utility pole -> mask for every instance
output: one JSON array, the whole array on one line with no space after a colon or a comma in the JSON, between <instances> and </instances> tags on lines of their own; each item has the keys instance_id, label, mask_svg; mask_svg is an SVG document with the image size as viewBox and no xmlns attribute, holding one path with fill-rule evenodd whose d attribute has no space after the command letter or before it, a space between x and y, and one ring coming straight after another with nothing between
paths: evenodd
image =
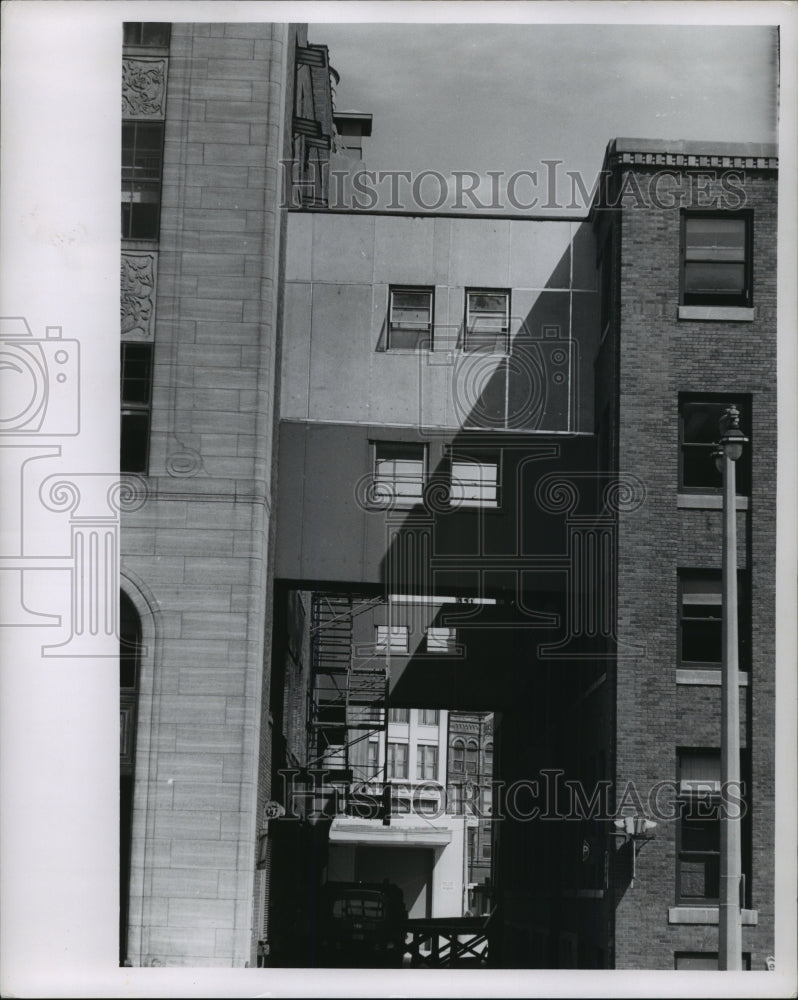
<instances>
[{"instance_id":1,"label":"utility pole","mask_svg":"<svg viewBox=\"0 0 798 1000\"><path fill-rule=\"evenodd\" d=\"M736 463L742 454L743 444L747 441L739 427L739 410L732 404L720 419L720 443L714 457L723 478L722 604L723 618L721 700L721 791L720 814L720 879L718 967L722 970L741 970L742 964L741 884L741 816L729 816L727 798L729 789L740 790L738 622L736 508Z\"/></svg>"}]
</instances>

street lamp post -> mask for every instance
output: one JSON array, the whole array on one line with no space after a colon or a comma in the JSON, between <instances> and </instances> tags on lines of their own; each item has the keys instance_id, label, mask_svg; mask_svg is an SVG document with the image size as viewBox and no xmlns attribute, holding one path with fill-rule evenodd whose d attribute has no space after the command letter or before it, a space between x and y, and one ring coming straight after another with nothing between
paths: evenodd
<instances>
[{"instance_id":1,"label":"street lamp post","mask_svg":"<svg viewBox=\"0 0 798 1000\"><path fill-rule=\"evenodd\" d=\"M720 833L719 970L738 970L742 967L741 889L741 817L729 815L725 793L730 788L738 790L740 786L738 623L736 515L736 481L735 464L742 454L743 444L747 441L739 427L739 411L732 403L720 419L721 438L714 456L723 478L722 608L723 614L721 701L721 774Z\"/></svg>"}]
</instances>

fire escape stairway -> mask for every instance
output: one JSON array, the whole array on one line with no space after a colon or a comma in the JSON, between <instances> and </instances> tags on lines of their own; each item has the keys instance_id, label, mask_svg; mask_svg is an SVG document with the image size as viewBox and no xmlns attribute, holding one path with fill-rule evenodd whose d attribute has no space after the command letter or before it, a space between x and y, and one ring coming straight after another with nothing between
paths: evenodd
<instances>
[{"instance_id":1,"label":"fire escape stairway","mask_svg":"<svg viewBox=\"0 0 798 1000\"><path fill-rule=\"evenodd\" d=\"M355 649L353 637L353 618L382 602L382 598L363 598L350 594L315 593L313 600L312 626L314 677L310 758L330 772L350 772L350 750L353 744L367 739L369 733L383 730L386 723L386 669L384 659L368 648Z\"/></svg>"}]
</instances>

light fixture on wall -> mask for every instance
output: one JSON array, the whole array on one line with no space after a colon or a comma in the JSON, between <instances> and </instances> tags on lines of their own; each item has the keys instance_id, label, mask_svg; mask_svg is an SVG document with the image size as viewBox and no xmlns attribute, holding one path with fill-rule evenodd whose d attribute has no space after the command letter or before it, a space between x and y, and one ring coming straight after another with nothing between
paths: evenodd
<instances>
[{"instance_id":1,"label":"light fixture on wall","mask_svg":"<svg viewBox=\"0 0 798 1000\"><path fill-rule=\"evenodd\" d=\"M615 829L613 836L623 838L622 846L628 843L632 843L632 854L633 866L630 887L633 888L636 875L636 859L639 848L655 837L652 832L656 827L656 822L641 815L634 815L630 816L624 816L614 820Z\"/></svg>"}]
</instances>

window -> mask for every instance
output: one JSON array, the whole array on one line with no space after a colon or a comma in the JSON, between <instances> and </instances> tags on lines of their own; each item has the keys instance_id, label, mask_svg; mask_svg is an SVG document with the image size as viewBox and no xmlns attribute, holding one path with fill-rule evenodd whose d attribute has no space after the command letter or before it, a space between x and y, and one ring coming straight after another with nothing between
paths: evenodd
<instances>
[{"instance_id":1,"label":"window","mask_svg":"<svg viewBox=\"0 0 798 1000\"><path fill-rule=\"evenodd\" d=\"M163 48L170 46L171 24L166 22L124 22L123 27L123 45L128 46L152 47Z\"/></svg>"},{"instance_id":2,"label":"window","mask_svg":"<svg viewBox=\"0 0 798 1000\"><path fill-rule=\"evenodd\" d=\"M451 503L455 506L468 506L489 508L498 507L498 459L473 459L460 456L453 456L451 462Z\"/></svg>"},{"instance_id":3,"label":"window","mask_svg":"<svg viewBox=\"0 0 798 1000\"><path fill-rule=\"evenodd\" d=\"M426 453L424 444L377 442L375 446L375 466L373 496L376 502L394 502L405 505L421 503L422 499L425 475Z\"/></svg>"},{"instance_id":4,"label":"window","mask_svg":"<svg viewBox=\"0 0 798 1000\"><path fill-rule=\"evenodd\" d=\"M120 591L119 652L120 676L120 794L119 852L120 864L119 951L120 963L127 959L127 937L129 910L129 890L131 867L133 801L138 700L142 647L142 628L140 616L133 602L124 591Z\"/></svg>"},{"instance_id":5,"label":"window","mask_svg":"<svg viewBox=\"0 0 798 1000\"><path fill-rule=\"evenodd\" d=\"M453 740L451 754L451 768L453 772L464 773L465 746L463 740Z\"/></svg>"},{"instance_id":6,"label":"window","mask_svg":"<svg viewBox=\"0 0 798 1000\"><path fill-rule=\"evenodd\" d=\"M426 647L428 652L437 653L451 653L455 651L456 643L456 631L454 628L442 627L429 627L426 633Z\"/></svg>"},{"instance_id":7,"label":"window","mask_svg":"<svg viewBox=\"0 0 798 1000\"><path fill-rule=\"evenodd\" d=\"M478 773L478 747L476 742L469 741L465 749L465 772L468 774L474 774Z\"/></svg>"},{"instance_id":8,"label":"window","mask_svg":"<svg viewBox=\"0 0 798 1000\"><path fill-rule=\"evenodd\" d=\"M124 591L120 591L120 645L119 656L120 678L120 688L134 690L138 688L138 669L141 650L141 627L139 615L133 603Z\"/></svg>"},{"instance_id":9,"label":"window","mask_svg":"<svg viewBox=\"0 0 798 1000\"><path fill-rule=\"evenodd\" d=\"M435 709L419 709L419 723L423 725L435 726L439 726L439 710Z\"/></svg>"},{"instance_id":10,"label":"window","mask_svg":"<svg viewBox=\"0 0 798 1000\"><path fill-rule=\"evenodd\" d=\"M482 859L489 859L491 856L491 845L490 841L483 841L482 846Z\"/></svg>"},{"instance_id":11,"label":"window","mask_svg":"<svg viewBox=\"0 0 798 1000\"><path fill-rule=\"evenodd\" d=\"M374 740L368 742L367 747L367 777L374 777L378 774L379 766L378 742Z\"/></svg>"},{"instance_id":12,"label":"window","mask_svg":"<svg viewBox=\"0 0 798 1000\"><path fill-rule=\"evenodd\" d=\"M407 724L409 721L409 709L405 708L391 708L389 711L389 721L395 723L402 723Z\"/></svg>"},{"instance_id":13,"label":"window","mask_svg":"<svg viewBox=\"0 0 798 1000\"><path fill-rule=\"evenodd\" d=\"M681 664L717 668L722 665L722 580L720 571L703 571L681 570L679 576L680 624L679 657ZM747 655L748 645L746 627L748 617L745 610L747 603L747 590L745 578L740 574L738 581L738 618L739 670L747 669Z\"/></svg>"},{"instance_id":14,"label":"window","mask_svg":"<svg viewBox=\"0 0 798 1000\"><path fill-rule=\"evenodd\" d=\"M613 274L613 255L614 249L613 232L611 228L604 241L601 252L600 269L601 302L600 309L600 332L603 339L612 317L614 304L613 297L614 289L612 280Z\"/></svg>"},{"instance_id":15,"label":"window","mask_svg":"<svg viewBox=\"0 0 798 1000\"><path fill-rule=\"evenodd\" d=\"M740 427L749 441L743 448L743 454L736 464L736 492L747 496L750 492L751 470L751 439L750 403L747 397L725 397L681 394L679 398L680 436L680 471L679 488L688 491L712 492L722 490L722 477L715 464L712 454L720 437L719 421L730 404L734 402L740 413Z\"/></svg>"},{"instance_id":16,"label":"window","mask_svg":"<svg viewBox=\"0 0 798 1000\"><path fill-rule=\"evenodd\" d=\"M486 776L492 775L493 769L493 743L489 743L485 746L484 753L484 765Z\"/></svg>"},{"instance_id":17,"label":"window","mask_svg":"<svg viewBox=\"0 0 798 1000\"><path fill-rule=\"evenodd\" d=\"M408 745L405 743L389 742L388 747L387 778L408 778Z\"/></svg>"},{"instance_id":18,"label":"window","mask_svg":"<svg viewBox=\"0 0 798 1000\"><path fill-rule=\"evenodd\" d=\"M432 348L433 330L433 307L434 293L432 288L390 288L389 299L388 350L399 349L415 350Z\"/></svg>"},{"instance_id":19,"label":"window","mask_svg":"<svg viewBox=\"0 0 798 1000\"><path fill-rule=\"evenodd\" d=\"M509 344L510 292L505 290L475 289L466 291L465 346L466 350L488 348L495 350L507 351Z\"/></svg>"},{"instance_id":20,"label":"window","mask_svg":"<svg viewBox=\"0 0 798 1000\"><path fill-rule=\"evenodd\" d=\"M678 833L677 902L688 905L705 905L719 900L720 822L718 808L720 801L719 795L712 790L720 787L720 751L681 751L679 755L681 809Z\"/></svg>"},{"instance_id":21,"label":"window","mask_svg":"<svg viewBox=\"0 0 798 1000\"><path fill-rule=\"evenodd\" d=\"M405 626L392 626L378 625L376 628L376 652L389 652L389 654L408 653L408 628Z\"/></svg>"},{"instance_id":22,"label":"window","mask_svg":"<svg viewBox=\"0 0 798 1000\"><path fill-rule=\"evenodd\" d=\"M123 238L154 240L158 239L162 172L162 158L164 126L162 122L135 122L125 121L122 127L122 168L121 221Z\"/></svg>"},{"instance_id":23,"label":"window","mask_svg":"<svg viewBox=\"0 0 798 1000\"><path fill-rule=\"evenodd\" d=\"M751 275L751 214L718 213L684 213L683 218L683 235L682 304L689 305L750 306L752 302Z\"/></svg>"},{"instance_id":24,"label":"window","mask_svg":"<svg viewBox=\"0 0 798 1000\"><path fill-rule=\"evenodd\" d=\"M720 754L714 751L684 750L679 752L679 792L681 796L715 795L719 794L721 789Z\"/></svg>"},{"instance_id":25,"label":"window","mask_svg":"<svg viewBox=\"0 0 798 1000\"><path fill-rule=\"evenodd\" d=\"M148 465L152 368L152 344L123 342L121 346L121 440L120 471L125 472L146 472Z\"/></svg>"},{"instance_id":26,"label":"window","mask_svg":"<svg viewBox=\"0 0 798 1000\"><path fill-rule=\"evenodd\" d=\"M718 971L718 952L675 952L675 970L706 971ZM750 971L750 953L742 953L742 968Z\"/></svg>"},{"instance_id":27,"label":"window","mask_svg":"<svg viewBox=\"0 0 798 1000\"><path fill-rule=\"evenodd\" d=\"M417 772L416 776L418 780L435 780L437 776L438 760L438 750L437 746L423 745L417 746Z\"/></svg>"}]
</instances>

